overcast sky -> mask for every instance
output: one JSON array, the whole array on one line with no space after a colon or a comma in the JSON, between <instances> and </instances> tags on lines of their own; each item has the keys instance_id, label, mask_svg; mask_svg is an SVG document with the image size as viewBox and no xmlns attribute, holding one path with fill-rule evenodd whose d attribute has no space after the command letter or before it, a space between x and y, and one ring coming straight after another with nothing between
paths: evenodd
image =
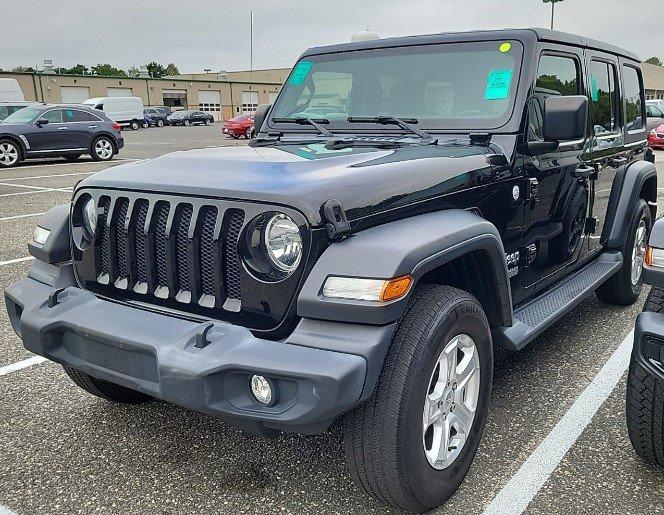
<instances>
[{"instance_id":1,"label":"overcast sky","mask_svg":"<svg viewBox=\"0 0 664 515\"><path fill-rule=\"evenodd\" d=\"M206 68L232 70L248 69L250 61L249 40L250 9L254 9L254 69L290 66L306 47L347 42L357 30L369 28L383 37L475 29L540 26L549 26L550 5L538 0L183 0L0 0L0 69L10 69L16 65L40 66L44 59L52 59L55 66L69 67L78 63L89 66L99 63L109 63L124 69L154 60L164 63L174 62L182 73L199 72ZM609 42L636 52L644 59L656 54L664 61L664 49L655 36L664 32L664 3L656 0L566 0L556 5L556 28Z\"/></svg>"}]
</instances>

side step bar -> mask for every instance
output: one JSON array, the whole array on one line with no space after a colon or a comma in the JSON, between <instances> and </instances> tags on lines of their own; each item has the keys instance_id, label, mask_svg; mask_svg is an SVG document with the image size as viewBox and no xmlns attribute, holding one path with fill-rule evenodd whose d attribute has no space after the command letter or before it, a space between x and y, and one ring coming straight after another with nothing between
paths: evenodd
<instances>
[{"instance_id":1,"label":"side step bar","mask_svg":"<svg viewBox=\"0 0 664 515\"><path fill-rule=\"evenodd\" d=\"M618 252L605 252L580 270L571 275L547 292L514 311L514 324L510 327L502 327L498 334L498 338L505 347L511 350L519 350L523 348L546 329L581 302L586 296L597 288L608 278L619 270L622 265L622 255Z\"/></svg>"}]
</instances>

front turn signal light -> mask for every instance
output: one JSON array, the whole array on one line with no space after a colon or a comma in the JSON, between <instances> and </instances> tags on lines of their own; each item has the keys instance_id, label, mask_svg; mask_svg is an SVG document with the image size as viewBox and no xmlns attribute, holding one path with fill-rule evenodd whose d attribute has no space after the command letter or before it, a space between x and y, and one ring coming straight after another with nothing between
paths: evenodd
<instances>
[{"instance_id":1,"label":"front turn signal light","mask_svg":"<svg viewBox=\"0 0 664 515\"><path fill-rule=\"evenodd\" d=\"M329 276L323 287L322 293L324 297L331 298L357 300L380 302L387 302L398 299L406 295L412 283L412 276L404 276L392 279L374 279L349 277Z\"/></svg>"},{"instance_id":2,"label":"front turn signal light","mask_svg":"<svg viewBox=\"0 0 664 515\"><path fill-rule=\"evenodd\" d=\"M649 267L656 268L664 268L664 249L655 248L650 246L646 248L644 259L644 264Z\"/></svg>"},{"instance_id":3,"label":"front turn signal light","mask_svg":"<svg viewBox=\"0 0 664 515\"><path fill-rule=\"evenodd\" d=\"M412 282L412 276L404 276L402 277L396 278L386 282L383 286L380 299L383 303L403 297L408 291Z\"/></svg>"}]
</instances>

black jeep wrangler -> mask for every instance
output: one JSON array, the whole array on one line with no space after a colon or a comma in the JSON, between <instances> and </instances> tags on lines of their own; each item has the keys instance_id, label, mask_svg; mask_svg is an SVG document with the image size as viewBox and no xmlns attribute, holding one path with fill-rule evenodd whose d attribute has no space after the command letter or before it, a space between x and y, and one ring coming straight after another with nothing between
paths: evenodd
<instances>
[{"instance_id":1,"label":"black jeep wrangler","mask_svg":"<svg viewBox=\"0 0 664 515\"><path fill-rule=\"evenodd\" d=\"M246 147L180 152L103 171L77 184L71 204L55 207L44 216L29 247L35 259L27 278L6 289L6 305L13 325L27 349L61 364L74 382L92 394L117 402L138 402L154 397L223 418L249 431L320 433L337 420L342 424L349 467L356 483L380 500L398 508L420 512L445 502L462 482L478 447L489 408L495 345L518 351L593 291L606 303L632 304L641 292L642 251L656 210L656 171L646 144L644 89L637 56L609 45L556 31L529 29L446 34L368 41L307 50L296 64L275 103L256 112L257 137Z\"/></svg>"}]
</instances>

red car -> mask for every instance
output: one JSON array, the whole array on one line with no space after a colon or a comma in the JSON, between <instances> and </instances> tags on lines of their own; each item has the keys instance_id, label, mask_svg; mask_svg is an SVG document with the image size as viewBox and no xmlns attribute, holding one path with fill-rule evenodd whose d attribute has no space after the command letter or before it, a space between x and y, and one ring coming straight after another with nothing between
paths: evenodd
<instances>
[{"instance_id":1,"label":"red car","mask_svg":"<svg viewBox=\"0 0 664 515\"><path fill-rule=\"evenodd\" d=\"M654 149L657 148L664 148L664 124L662 124L650 131L648 138L648 143L650 147Z\"/></svg>"},{"instance_id":2,"label":"red car","mask_svg":"<svg viewBox=\"0 0 664 515\"><path fill-rule=\"evenodd\" d=\"M254 129L254 118L253 114L243 114L227 120L222 124L222 132L236 139L243 136L249 139L253 137Z\"/></svg>"}]
</instances>

